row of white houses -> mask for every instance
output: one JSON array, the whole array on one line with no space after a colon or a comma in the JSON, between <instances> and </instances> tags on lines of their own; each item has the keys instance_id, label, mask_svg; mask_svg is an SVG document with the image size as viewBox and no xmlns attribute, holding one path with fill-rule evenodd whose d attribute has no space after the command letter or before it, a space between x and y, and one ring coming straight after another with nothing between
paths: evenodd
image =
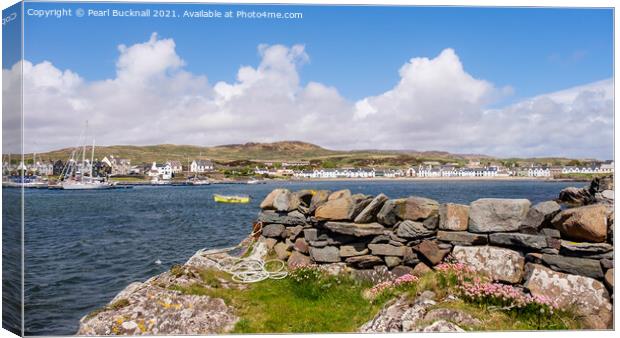
<instances>
[{"instance_id":1,"label":"row of white houses","mask_svg":"<svg viewBox=\"0 0 620 338\"><path fill-rule=\"evenodd\" d=\"M613 173L613 162L610 164L604 164L600 166L584 167L575 167L571 166L561 167L531 167L513 170L509 170L493 166L474 168L458 168L450 166L441 166L437 167L429 166L421 166L417 168L410 168L406 170L398 169L378 170L367 168L343 169L320 169L296 171L286 170L273 170L256 168L255 173L260 175L279 176L291 176L301 178L363 178L386 177L500 177L517 176L540 177L549 177L559 174L568 174L575 173L592 174Z\"/></svg>"}]
</instances>

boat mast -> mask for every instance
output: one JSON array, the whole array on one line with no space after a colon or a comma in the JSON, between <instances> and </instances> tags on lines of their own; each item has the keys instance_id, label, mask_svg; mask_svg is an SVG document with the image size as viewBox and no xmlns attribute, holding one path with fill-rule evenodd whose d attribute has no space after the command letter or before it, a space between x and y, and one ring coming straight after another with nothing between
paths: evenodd
<instances>
[{"instance_id":1,"label":"boat mast","mask_svg":"<svg viewBox=\"0 0 620 338\"><path fill-rule=\"evenodd\" d=\"M93 172L94 160L95 144L95 140L93 137L93 142L91 155L90 172L90 176L92 182L93 176Z\"/></svg>"}]
</instances>

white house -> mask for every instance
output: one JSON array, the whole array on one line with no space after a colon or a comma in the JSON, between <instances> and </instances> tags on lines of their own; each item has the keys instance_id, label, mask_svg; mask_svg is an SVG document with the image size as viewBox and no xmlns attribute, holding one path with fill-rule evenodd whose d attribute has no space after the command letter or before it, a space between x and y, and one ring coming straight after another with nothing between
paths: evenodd
<instances>
[{"instance_id":1,"label":"white house","mask_svg":"<svg viewBox=\"0 0 620 338\"><path fill-rule=\"evenodd\" d=\"M167 161L166 163L170 165L173 173L178 174L176 173L181 173L183 170L181 162L176 160L172 160L174 161Z\"/></svg>"},{"instance_id":2,"label":"white house","mask_svg":"<svg viewBox=\"0 0 620 338\"><path fill-rule=\"evenodd\" d=\"M530 167L527 172L527 176L532 177L547 177L551 176L551 172L550 168L546 167Z\"/></svg>"},{"instance_id":3,"label":"white house","mask_svg":"<svg viewBox=\"0 0 620 338\"><path fill-rule=\"evenodd\" d=\"M190 172L197 173L203 173L208 172L213 170L214 168L212 161L208 160L193 160L190 166Z\"/></svg>"},{"instance_id":4,"label":"white house","mask_svg":"<svg viewBox=\"0 0 620 338\"><path fill-rule=\"evenodd\" d=\"M172 168L169 163L163 164L158 164L154 161L153 163L149 172L148 171L148 176L153 177L158 177L165 180L168 180L172 178Z\"/></svg>"}]
</instances>

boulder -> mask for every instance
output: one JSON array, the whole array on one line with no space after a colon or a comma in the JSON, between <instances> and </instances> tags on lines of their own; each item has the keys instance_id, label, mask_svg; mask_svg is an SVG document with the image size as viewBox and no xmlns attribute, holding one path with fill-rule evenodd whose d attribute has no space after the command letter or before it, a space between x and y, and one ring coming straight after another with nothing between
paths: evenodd
<instances>
[{"instance_id":1,"label":"boulder","mask_svg":"<svg viewBox=\"0 0 620 338\"><path fill-rule=\"evenodd\" d=\"M615 289L614 288L614 270L613 268L606 271L604 279L605 285L611 290Z\"/></svg>"},{"instance_id":2,"label":"boulder","mask_svg":"<svg viewBox=\"0 0 620 338\"><path fill-rule=\"evenodd\" d=\"M381 209L384 203L388 200L387 196L381 193L371 200L371 201L356 217L354 221L356 223L369 223L375 221L377 212Z\"/></svg>"},{"instance_id":3,"label":"boulder","mask_svg":"<svg viewBox=\"0 0 620 338\"><path fill-rule=\"evenodd\" d=\"M426 219L430 217L438 214L439 204L437 201L427 198L414 196L410 196L405 201L404 208L400 209L398 215L400 219L417 221Z\"/></svg>"},{"instance_id":4,"label":"boulder","mask_svg":"<svg viewBox=\"0 0 620 338\"><path fill-rule=\"evenodd\" d=\"M412 267L419 263L421 261L420 260L417 255L413 250L411 247L405 247L404 251L405 251L402 264L408 266Z\"/></svg>"},{"instance_id":5,"label":"boulder","mask_svg":"<svg viewBox=\"0 0 620 338\"><path fill-rule=\"evenodd\" d=\"M482 245L487 244L488 240L488 236L485 234L480 234L472 233L465 231L437 231L437 238L438 240L454 244L455 245Z\"/></svg>"},{"instance_id":6,"label":"boulder","mask_svg":"<svg viewBox=\"0 0 620 338\"><path fill-rule=\"evenodd\" d=\"M470 232L482 233L499 232L506 232L517 231L521 225L527 214L531 203L525 199L508 199L486 198L474 201L470 204L469 217L469 223L468 228Z\"/></svg>"},{"instance_id":7,"label":"boulder","mask_svg":"<svg viewBox=\"0 0 620 338\"><path fill-rule=\"evenodd\" d=\"M303 238L297 238L294 244L294 249L304 254L308 254L309 252L309 246L305 239Z\"/></svg>"},{"instance_id":8,"label":"boulder","mask_svg":"<svg viewBox=\"0 0 620 338\"><path fill-rule=\"evenodd\" d=\"M328 198L330 194L330 191L324 190L318 190L313 194L308 211L308 214L314 214L314 213L318 207L326 202L327 202Z\"/></svg>"},{"instance_id":9,"label":"boulder","mask_svg":"<svg viewBox=\"0 0 620 338\"><path fill-rule=\"evenodd\" d=\"M455 324L451 322L444 320L438 320L427 326L422 329L421 332L465 332L465 330L464 330Z\"/></svg>"},{"instance_id":10,"label":"boulder","mask_svg":"<svg viewBox=\"0 0 620 338\"><path fill-rule=\"evenodd\" d=\"M538 264L528 263L526 267L526 281L524 285L534 296L544 296L556 301L561 308L572 308L585 318L584 322L588 328L603 329L610 328L613 320L612 305L609 299L609 295L604 285L600 282L588 277L574 275L557 272Z\"/></svg>"},{"instance_id":11,"label":"boulder","mask_svg":"<svg viewBox=\"0 0 620 338\"><path fill-rule=\"evenodd\" d=\"M440 205L439 210L439 230L459 231L463 231L467 230L468 226L469 210L469 206L465 205L451 203L448 203Z\"/></svg>"},{"instance_id":12,"label":"boulder","mask_svg":"<svg viewBox=\"0 0 620 338\"><path fill-rule=\"evenodd\" d=\"M524 221L521 227L522 232L530 230L534 232L538 232L542 228L551 226L551 220L561 211L561 207L557 202L553 201L546 201L537 204L530 208Z\"/></svg>"},{"instance_id":13,"label":"boulder","mask_svg":"<svg viewBox=\"0 0 620 338\"><path fill-rule=\"evenodd\" d=\"M424 321L429 322L434 322L438 320L446 320L454 323L460 325L465 325L470 327L475 326L480 326L482 322L463 311L455 309L439 308L428 311L424 317Z\"/></svg>"},{"instance_id":14,"label":"boulder","mask_svg":"<svg viewBox=\"0 0 620 338\"><path fill-rule=\"evenodd\" d=\"M354 236L359 237L371 236L376 235L382 235L385 229L381 224L377 223L369 223L365 224L342 222L326 222L323 226L333 232L341 234Z\"/></svg>"},{"instance_id":15,"label":"boulder","mask_svg":"<svg viewBox=\"0 0 620 338\"><path fill-rule=\"evenodd\" d=\"M308 256L301 253L297 251L293 251L288 259L287 265L288 264L288 269L293 269L297 267L306 266L310 265L313 263L311 258Z\"/></svg>"},{"instance_id":16,"label":"boulder","mask_svg":"<svg viewBox=\"0 0 620 338\"><path fill-rule=\"evenodd\" d=\"M553 225L561 232L563 238L571 239L576 241L605 242L607 235L607 226L606 207L602 205L588 205L564 210L554 217L552 221Z\"/></svg>"},{"instance_id":17,"label":"boulder","mask_svg":"<svg viewBox=\"0 0 620 338\"><path fill-rule=\"evenodd\" d=\"M275 199L278 195L290 193L291 192L287 189L275 189L269 193L260 204L260 208L264 210L270 209L274 209L276 208L272 205Z\"/></svg>"},{"instance_id":18,"label":"boulder","mask_svg":"<svg viewBox=\"0 0 620 338\"><path fill-rule=\"evenodd\" d=\"M318 238L318 230L314 228L305 228L307 229L303 229L304 237L304 238L307 242L316 241Z\"/></svg>"},{"instance_id":19,"label":"boulder","mask_svg":"<svg viewBox=\"0 0 620 338\"><path fill-rule=\"evenodd\" d=\"M297 195L291 192L287 189L276 189L267 195L267 196L260 204L261 209L272 209L277 211L286 212L292 211L297 209L300 205L300 201Z\"/></svg>"},{"instance_id":20,"label":"boulder","mask_svg":"<svg viewBox=\"0 0 620 338\"><path fill-rule=\"evenodd\" d=\"M331 246L326 246L321 248L313 247L309 248L310 255L315 262L322 263L331 263L340 262L340 257L338 248Z\"/></svg>"},{"instance_id":21,"label":"boulder","mask_svg":"<svg viewBox=\"0 0 620 338\"><path fill-rule=\"evenodd\" d=\"M614 268L614 260L612 259L602 259L600 260L601 266L605 269L610 269Z\"/></svg>"},{"instance_id":22,"label":"boulder","mask_svg":"<svg viewBox=\"0 0 620 338\"><path fill-rule=\"evenodd\" d=\"M557 255L543 254L542 257L543 262L554 270L557 271L599 279L603 279L604 276L602 268L599 261L591 259L572 257L568 257Z\"/></svg>"},{"instance_id":23,"label":"boulder","mask_svg":"<svg viewBox=\"0 0 620 338\"><path fill-rule=\"evenodd\" d=\"M278 241L274 238L266 238L262 237L265 238L262 240L265 244L268 249L273 249L273 248Z\"/></svg>"},{"instance_id":24,"label":"boulder","mask_svg":"<svg viewBox=\"0 0 620 338\"><path fill-rule=\"evenodd\" d=\"M399 266L395 266L391 271L392 274L394 274L394 276L399 277L408 274L412 274L413 270L411 267L403 265L397 265Z\"/></svg>"},{"instance_id":25,"label":"boulder","mask_svg":"<svg viewBox=\"0 0 620 338\"><path fill-rule=\"evenodd\" d=\"M398 257L394 256L387 256L383 258L388 268L392 268L397 266L401 263L402 259Z\"/></svg>"},{"instance_id":26,"label":"boulder","mask_svg":"<svg viewBox=\"0 0 620 338\"><path fill-rule=\"evenodd\" d=\"M374 266L381 265L383 264L383 260L377 256L369 255L365 255L361 256L356 256L345 258L345 262L350 265L361 269L365 269L370 268Z\"/></svg>"},{"instance_id":27,"label":"boulder","mask_svg":"<svg viewBox=\"0 0 620 338\"><path fill-rule=\"evenodd\" d=\"M388 244L368 244L368 247L371 251L373 255L390 256L396 256L403 257L405 254L405 247L401 246L396 246Z\"/></svg>"},{"instance_id":28,"label":"boulder","mask_svg":"<svg viewBox=\"0 0 620 338\"><path fill-rule=\"evenodd\" d=\"M560 191L559 197L559 201L566 203L570 205L584 205L589 204L593 200L593 196L588 189L582 188L571 187L567 187Z\"/></svg>"},{"instance_id":29,"label":"boulder","mask_svg":"<svg viewBox=\"0 0 620 338\"><path fill-rule=\"evenodd\" d=\"M386 225L391 226L395 225L399 220L398 214L397 210L402 208L402 206L405 202L405 199L393 199L385 201L382 207L378 213L376 217L379 223Z\"/></svg>"},{"instance_id":30,"label":"boulder","mask_svg":"<svg viewBox=\"0 0 620 338\"><path fill-rule=\"evenodd\" d=\"M327 200L329 201L344 198L350 198L352 195L350 191L351 190L345 189L343 190L335 191L329 195Z\"/></svg>"},{"instance_id":31,"label":"boulder","mask_svg":"<svg viewBox=\"0 0 620 338\"><path fill-rule=\"evenodd\" d=\"M360 256L365 255L369 253L368 249L364 243L356 243L348 245L344 245L340 247L339 252L340 256L344 258L356 256Z\"/></svg>"},{"instance_id":32,"label":"boulder","mask_svg":"<svg viewBox=\"0 0 620 338\"><path fill-rule=\"evenodd\" d=\"M414 268L412 272L412 275L419 277L420 277L432 271L432 269L422 262L419 262Z\"/></svg>"},{"instance_id":33,"label":"boulder","mask_svg":"<svg viewBox=\"0 0 620 338\"><path fill-rule=\"evenodd\" d=\"M302 232L304 228L300 225L292 227L286 227L285 232L286 230L286 237L290 238L292 240L296 239Z\"/></svg>"},{"instance_id":34,"label":"boulder","mask_svg":"<svg viewBox=\"0 0 620 338\"><path fill-rule=\"evenodd\" d=\"M611 244L605 243L576 242L575 242L560 240L560 254L567 256L582 257L597 259L609 258L613 258L613 252L614 248Z\"/></svg>"},{"instance_id":35,"label":"boulder","mask_svg":"<svg viewBox=\"0 0 620 338\"><path fill-rule=\"evenodd\" d=\"M280 224L269 224L262 227L262 236L274 238L279 237L283 234L285 229L284 225Z\"/></svg>"},{"instance_id":36,"label":"boulder","mask_svg":"<svg viewBox=\"0 0 620 338\"><path fill-rule=\"evenodd\" d=\"M426 240L417 245L414 249L423 257L429 262L433 265L440 263L443 259L450 251L449 249L445 249L440 247L435 241Z\"/></svg>"},{"instance_id":37,"label":"boulder","mask_svg":"<svg viewBox=\"0 0 620 338\"><path fill-rule=\"evenodd\" d=\"M288 250L288 245L284 243L280 242L281 243L276 244L273 249L275 252L278 259L286 261L291 253Z\"/></svg>"},{"instance_id":38,"label":"boulder","mask_svg":"<svg viewBox=\"0 0 620 338\"><path fill-rule=\"evenodd\" d=\"M404 220L421 221L438 214L439 205L437 201L422 197L412 196L405 199L396 199L386 201L377 215L377 220L381 223L387 225L395 225L400 220Z\"/></svg>"},{"instance_id":39,"label":"boulder","mask_svg":"<svg viewBox=\"0 0 620 338\"><path fill-rule=\"evenodd\" d=\"M209 335L221 334L232 330L239 319L233 307L226 305L223 299L202 295L191 295L145 283L141 283L140 287L133 287L133 291L127 290L123 298L116 298L104 308L89 316L85 316L80 319L77 335L84 336L108 336L114 333L121 335L168 335L172 336ZM120 299L124 299L124 306L111 306ZM167 304L172 306L162 306Z\"/></svg>"},{"instance_id":40,"label":"boulder","mask_svg":"<svg viewBox=\"0 0 620 338\"><path fill-rule=\"evenodd\" d=\"M295 226L302 225L306 224L306 218L298 212L292 216L286 213L277 212L270 210L265 210L259 214L257 220L261 222L266 224L273 223L281 224L289 226Z\"/></svg>"},{"instance_id":41,"label":"boulder","mask_svg":"<svg viewBox=\"0 0 620 338\"><path fill-rule=\"evenodd\" d=\"M490 246L455 246L452 252L453 257L460 262L470 266L476 271L483 273L487 275L494 280L512 283L519 283L523 277L524 257L518 252L512 250Z\"/></svg>"},{"instance_id":42,"label":"boulder","mask_svg":"<svg viewBox=\"0 0 620 338\"><path fill-rule=\"evenodd\" d=\"M432 229L428 229L423 223L409 220L405 220L400 222L399 222L396 228L396 235L403 238L421 238L428 237L434 235L436 231Z\"/></svg>"},{"instance_id":43,"label":"boulder","mask_svg":"<svg viewBox=\"0 0 620 338\"><path fill-rule=\"evenodd\" d=\"M315 212L315 216L317 220L351 220L365 207L372 201L369 198L363 195L356 195L352 196L345 196L335 199L328 199L328 201L317 208Z\"/></svg>"},{"instance_id":44,"label":"boulder","mask_svg":"<svg viewBox=\"0 0 620 338\"><path fill-rule=\"evenodd\" d=\"M540 250L547 247L547 237L540 235L531 235L520 233L493 233L489 235L489 243L501 246L506 246L517 247L529 250Z\"/></svg>"}]
</instances>

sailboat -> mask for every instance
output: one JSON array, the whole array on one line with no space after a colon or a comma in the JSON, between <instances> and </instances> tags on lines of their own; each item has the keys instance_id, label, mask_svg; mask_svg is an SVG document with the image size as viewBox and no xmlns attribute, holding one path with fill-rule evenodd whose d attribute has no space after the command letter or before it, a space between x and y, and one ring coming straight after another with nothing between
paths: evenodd
<instances>
[{"instance_id":1,"label":"sailboat","mask_svg":"<svg viewBox=\"0 0 620 338\"><path fill-rule=\"evenodd\" d=\"M90 161L88 165L90 168L88 177L85 172L86 168L86 144L83 145L82 152L82 159L81 166L79 166L75 158L76 153L79 151L79 147L73 150L71 157L63 169L61 176L62 181L61 186L63 190L94 190L109 189L114 186L110 183L94 177L93 174L94 160L95 142L93 138Z\"/></svg>"}]
</instances>

